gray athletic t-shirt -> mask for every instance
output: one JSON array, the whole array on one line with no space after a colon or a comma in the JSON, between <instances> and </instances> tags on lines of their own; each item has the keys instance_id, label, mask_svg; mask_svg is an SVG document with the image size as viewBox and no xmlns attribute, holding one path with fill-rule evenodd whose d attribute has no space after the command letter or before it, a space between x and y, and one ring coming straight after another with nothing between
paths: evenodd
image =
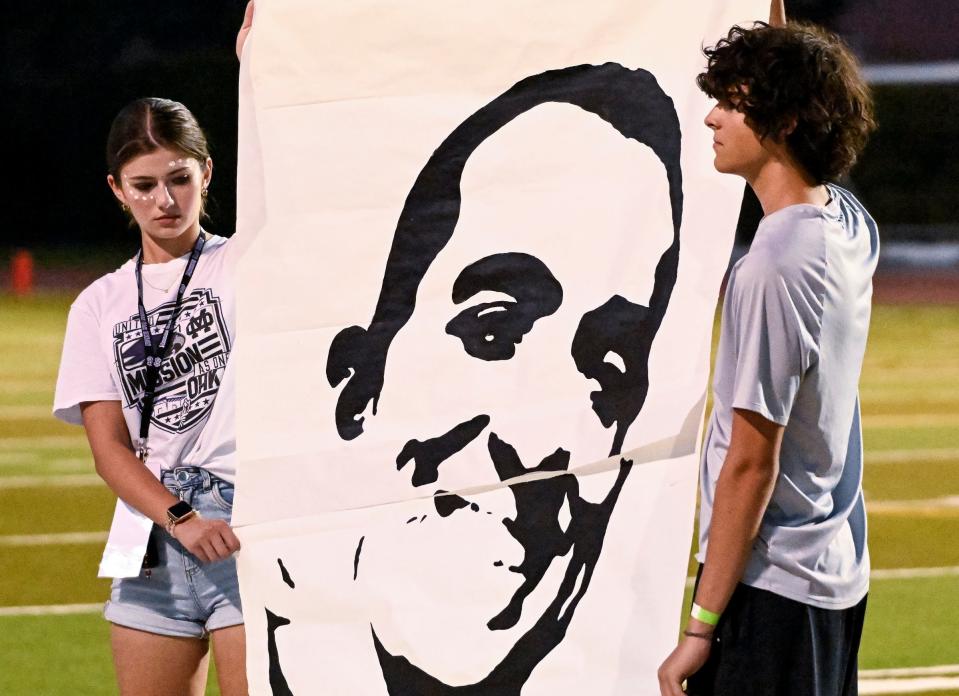
<instances>
[{"instance_id":1,"label":"gray athletic t-shirt","mask_svg":"<svg viewBox=\"0 0 959 696\"><path fill-rule=\"evenodd\" d=\"M862 487L862 453L858 384L870 319L872 280L879 249L877 226L868 213L848 191L829 185L830 201L825 207L795 204L763 218L749 252L732 269L725 297L713 385L714 403L702 457L699 562L706 557L715 486L730 443L733 409L750 410L785 427L780 456L780 471L742 582L820 608L841 609L855 605L868 591L869 561Z\"/></svg>"}]
</instances>

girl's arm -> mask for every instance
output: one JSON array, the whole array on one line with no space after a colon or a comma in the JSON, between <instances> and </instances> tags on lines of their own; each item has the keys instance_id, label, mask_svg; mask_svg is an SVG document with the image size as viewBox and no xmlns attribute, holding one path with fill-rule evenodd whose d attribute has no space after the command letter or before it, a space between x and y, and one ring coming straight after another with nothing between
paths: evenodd
<instances>
[{"instance_id":1,"label":"girl's arm","mask_svg":"<svg viewBox=\"0 0 959 696\"><path fill-rule=\"evenodd\" d=\"M167 523L167 509L179 500L161 484L135 455L119 401L84 402L80 405L83 422L93 455L97 473L122 500L162 527ZM174 529L174 537L204 563L224 559L240 548L239 542L229 525L224 520L210 520L194 517L177 525Z\"/></svg>"}]
</instances>

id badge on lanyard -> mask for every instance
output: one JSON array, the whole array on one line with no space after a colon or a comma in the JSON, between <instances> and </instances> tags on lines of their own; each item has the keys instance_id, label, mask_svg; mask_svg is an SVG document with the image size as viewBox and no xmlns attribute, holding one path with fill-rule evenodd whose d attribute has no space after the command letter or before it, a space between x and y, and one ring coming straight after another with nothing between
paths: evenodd
<instances>
[{"instance_id":1,"label":"id badge on lanyard","mask_svg":"<svg viewBox=\"0 0 959 696\"><path fill-rule=\"evenodd\" d=\"M205 233L201 230L195 242L179 285L172 313L158 343L154 342L143 297L143 284L142 275L143 251L141 247L135 267L138 295L138 310L144 347L146 372L144 392L141 402L141 416L139 434L136 444L136 457L146 465L150 453L149 444L149 430L154 408L162 361L166 354L183 298L205 244ZM148 575L158 563L158 557L155 530L151 528L145 553L141 565Z\"/></svg>"},{"instance_id":2,"label":"id badge on lanyard","mask_svg":"<svg viewBox=\"0 0 959 696\"><path fill-rule=\"evenodd\" d=\"M143 250L139 252L135 267L138 295L138 310L144 346L146 370L144 392L141 401L141 415L139 436L135 445L137 457L145 463L149 455L149 430L159 381L160 367L167 350L186 290L189 284L205 244L205 233L201 230L194 245L179 285L172 313L159 341L155 343L149 323L143 297L142 267L143 263Z\"/></svg>"}]
</instances>

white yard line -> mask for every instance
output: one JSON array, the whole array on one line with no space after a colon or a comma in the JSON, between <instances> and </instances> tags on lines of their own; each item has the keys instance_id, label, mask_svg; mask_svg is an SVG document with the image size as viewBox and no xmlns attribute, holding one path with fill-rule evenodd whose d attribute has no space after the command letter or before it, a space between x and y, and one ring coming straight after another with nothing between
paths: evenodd
<instances>
[{"instance_id":1,"label":"white yard line","mask_svg":"<svg viewBox=\"0 0 959 696\"><path fill-rule=\"evenodd\" d=\"M54 605L22 606L0 607L0 617L9 616L36 616L98 613L103 610L103 603L96 603L94 604L68 604Z\"/></svg>"},{"instance_id":2,"label":"white yard line","mask_svg":"<svg viewBox=\"0 0 959 696\"><path fill-rule=\"evenodd\" d=\"M71 457L57 458L45 461L37 454L21 452L0 452L0 469L20 468L31 472L46 472L51 475L63 474L86 473L91 473L94 469L92 457ZM6 475L0 472L0 477Z\"/></svg>"},{"instance_id":3,"label":"white yard line","mask_svg":"<svg viewBox=\"0 0 959 696\"><path fill-rule=\"evenodd\" d=\"M97 474L72 474L70 475L52 475L48 476L38 475L10 476L0 477L0 489L10 489L44 487L81 487L105 485Z\"/></svg>"},{"instance_id":4,"label":"white yard line","mask_svg":"<svg viewBox=\"0 0 959 696\"><path fill-rule=\"evenodd\" d=\"M859 693L865 696L870 696L882 694L893 694L924 693L959 689L959 677L916 677L914 678L892 679L864 679L860 678L858 683Z\"/></svg>"},{"instance_id":5,"label":"white yard line","mask_svg":"<svg viewBox=\"0 0 959 696\"><path fill-rule=\"evenodd\" d=\"M894 678L925 676L955 676L959 677L959 664L945 665L905 668L877 669L859 671L859 677L871 679Z\"/></svg>"},{"instance_id":6,"label":"white yard line","mask_svg":"<svg viewBox=\"0 0 959 696\"><path fill-rule=\"evenodd\" d=\"M93 532L75 532L44 534L18 535L0 535L0 546L30 546L63 545L99 543L106 541L109 532L103 531Z\"/></svg>"},{"instance_id":7,"label":"white yard line","mask_svg":"<svg viewBox=\"0 0 959 696\"><path fill-rule=\"evenodd\" d=\"M46 405L0 405L0 419L5 420L27 420L40 419L52 417L50 406Z\"/></svg>"},{"instance_id":8,"label":"white yard line","mask_svg":"<svg viewBox=\"0 0 959 696\"><path fill-rule=\"evenodd\" d=\"M938 427L959 426L959 414L953 413L921 413L899 414L887 414L863 415L862 420L863 428L893 428L906 426L911 427Z\"/></svg>"},{"instance_id":9,"label":"white yard line","mask_svg":"<svg viewBox=\"0 0 959 696\"><path fill-rule=\"evenodd\" d=\"M3 375L3 389L5 394L13 394L34 393L49 394L52 402L52 398L54 391L54 385L52 381L47 379L38 379L28 378L22 379L12 375Z\"/></svg>"},{"instance_id":10,"label":"white yard line","mask_svg":"<svg viewBox=\"0 0 959 696\"><path fill-rule=\"evenodd\" d=\"M866 509L869 514L933 514L952 513L959 510L959 496L945 496L940 498L924 499L896 500L871 500L867 502Z\"/></svg>"},{"instance_id":11,"label":"white yard line","mask_svg":"<svg viewBox=\"0 0 959 696\"><path fill-rule=\"evenodd\" d=\"M874 580L905 579L940 577L959 576L959 566L948 566L946 567L908 568L882 569L875 569L871 571L870 578Z\"/></svg>"},{"instance_id":12,"label":"white yard line","mask_svg":"<svg viewBox=\"0 0 959 696\"><path fill-rule=\"evenodd\" d=\"M13 466L33 463L40 461L40 456L36 452L16 451L0 451L0 466Z\"/></svg>"},{"instance_id":13,"label":"white yard line","mask_svg":"<svg viewBox=\"0 0 959 696\"><path fill-rule=\"evenodd\" d=\"M6 451L18 449L32 450L37 447L50 448L61 448L83 447L87 446L87 439L81 434L79 435L60 435L25 437L16 437L0 438L0 451Z\"/></svg>"},{"instance_id":14,"label":"white yard line","mask_svg":"<svg viewBox=\"0 0 959 696\"><path fill-rule=\"evenodd\" d=\"M864 460L867 467L871 464L906 463L924 460L929 461L951 461L959 463L959 448L932 448L930 449L906 449L867 451L864 455Z\"/></svg>"}]
</instances>

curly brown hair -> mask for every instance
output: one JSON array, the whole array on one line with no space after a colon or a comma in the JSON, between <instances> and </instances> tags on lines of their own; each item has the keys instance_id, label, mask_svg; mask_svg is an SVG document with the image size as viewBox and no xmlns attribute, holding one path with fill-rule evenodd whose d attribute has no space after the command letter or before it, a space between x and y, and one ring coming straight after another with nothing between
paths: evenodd
<instances>
[{"instance_id":1,"label":"curly brown hair","mask_svg":"<svg viewBox=\"0 0 959 696\"><path fill-rule=\"evenodd\" d=\"M876 126L871 93L860 73L858 62L839 37L813 24L794 22L782 27L774 27L758 21L750 29L735 25L714 47L703 49L708 62L706 71L697 76L697 85L710 97L731 105L745 114L747 124L762 138L771 137L778 141L784 138L791 154L817 183L834 180L850 170Z\"/></svg>"}]
</instances>

